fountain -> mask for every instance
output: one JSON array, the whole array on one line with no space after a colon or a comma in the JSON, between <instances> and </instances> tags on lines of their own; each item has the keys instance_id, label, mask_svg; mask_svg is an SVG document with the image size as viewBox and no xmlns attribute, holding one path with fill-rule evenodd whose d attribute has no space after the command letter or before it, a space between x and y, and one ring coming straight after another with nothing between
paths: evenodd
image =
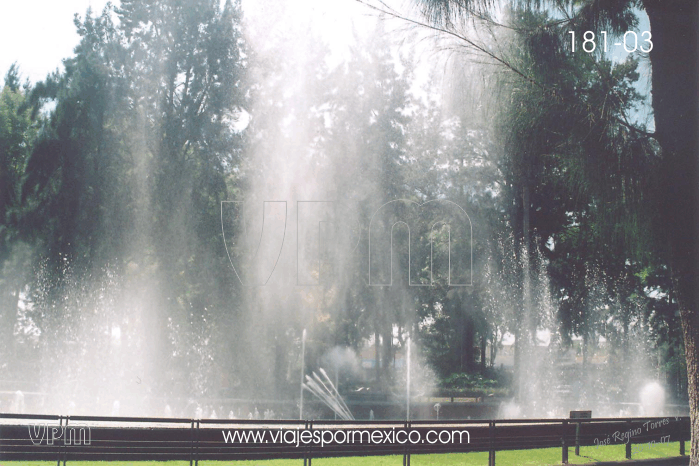
<instances>
[{"instance_id":1,"label":"fountain","mask_svg":"<svg viewBox=\"0 0 699 466\"><path fill-rule=\"evenodd\" d=\"M663 415L663 412L665 404L665 390L657 381L653 381L646 384L642 389L640 393L640 402L642 410L642 415L654 417Z\"/></svg>"},{"instance_id":2,"label":"fountain","mask_svg":"<svg viewBox=\"0 0 699 466\"><path fill-rule=\"evenodd\" d=\"M11 412L19 414L25 414L25 399L24 395L22 391L18 390L14 394L13 400L11 404L10 411Z\"/></svg>"},{"instance_id":3,"label":"fountain","mask_svg":"<svg viewBox=\"0 0 699 466\"><path fill-rule=\"evenodd\" d=\"M410 421L410 401L411 371L411 341L409 336L406 340L406 345L407 349L406 353L406 370L407 374L406 379L406 419Z\"/></svg>"},{"instance_id":4,"label":"fountain","mask_svg":"<svg viewBox=\"0 0 699 466\"><path fill-rule=\"evenodd\" d=\"M420 416L416 399L424 393L422 379L437 379L420 367L422 338L419 306L410 291L395 292L401 315L394 319L392 303L373 297L375 289L361 288L364 278L352 282L363 259L349 259L364 253L339 241L325 241L326 225L342 221L365 219L356 212L338 214L323 205L350 199L368 212L386 200L415 190L410 177L420 174L419 163L428 161L430 151L448 153L437 146L414 149L424 130L418 120L398 125L376 120L383 110L363 114L360 107L381 102L363 102L354 90L370 93L370 86L391 78L378 76L380 69L406 68L406 74L395 81L410 84L408 63L384 67L374 57L364 63L358 55L356 69L366 80L335 70L342 79L323 90L334 71L325 69L326 57L307 54L316 41L267 43L265 29L248 39L271 68L263 73L252 66L250 78L262 95L246 112L255 126L247 135L254 144L234 148L242 166L221 157L204 176L192 176L191 184L225 171L215 194L192 205L179 194L161 205L155 184L158 157L146 150L152 136L144 124L142 135L121 135L131 146L120 148L136 160L119 180L134 187L134 211L118 211L134 231L119 239L101 231L94 234L96 252L113 243L134 245L115 253L115 265L81 278L71 278L69 259L59 274L66 281L54 290L48 285L51 271L37 278L38 286L27 284L35 292L32 314L48 316L36 328L41 352L37 381L11 387L46 394L46 411L53 414L156 415L177 416L222 417L229 408L228 418L272 419L278 416L295 417L295 401L298 393L298 418L304 420L305 390L320 400L340 419L355 419L339 392L340 380L345 391L343 356L339 350L329 366L317 356L344 344L359 349L364 339L377 337L374 363L378 373L395 352L391 336L394 324L405 338L406 374L378 374L370 394L389 394L400 411L405 397L405 419ZM549 346L538 345L536 329L557 329L555 299L550 296L545 260L539 250L517 249L514 237L509 245L498 245L511 262L500 265L504 272L485 285L493 306L488 311L499 331L523 323L527 348L518 362L524 376L515 381L520 398L502 403L501 417L558 415L586 394L595 414L622 413L611 400L591 400L591 394L635 394L653 367L619 364L634 375L625 385L616 382L617 374L560 370L554 363L561 339L552 338ZM285 245L275 256L260 245L260 258L274 257L272 270L263 275L263 265L250 265L252 277L265 275L265 286L244 287L234 280L238 272L219 273L221 242L213 236L199 244L200 230L210 231L211 222L187 219L214 198L263 208L256 222L269 226ZM375 147L337 142L360 140L380 127L398 127L408 143L385 140L398 148L395 172L382 168L391 156L376 157ZM661 385L651 381L639 393L643 415L662 414L666 395ZM32 405L32 397L19 391L2 406L14 412L45 410ZM214 411L207 400L281 400L276 414L264 404L217 404ZM376 321L387 320L387 330L350 320L367 309L377 309ZM162 219L170 238L153 237L155 214L161 210L174 213ZM345 318L355 328L321 339L328 326ZM304 218L303 203L318 202L316 217ZM186 260L157 251L164 243L166 252L187 251ZM388 187L388 183L403 170L411 176ZM325 109L334 107L357 113L345 121L342 113ZM323 365L334 378L321 369L307 376L305 370ZM595 287L606 288L586 278L593 298ZM332 100L342 94L355 96L345 102ZM617 330L631 342L632 329ZM448 195L435 185L429 189L440 196ZM479 225L481 240L491 234ZM331 267L325 256L339 256ZM441 414L447 418L449 406L445 403ZM193 400L184 408L177 400ZM485 178L472 181L474 186L484 183ZM197 191L189 184L183 192ZM282 28L294 21L279 21ZM607 299L602 305L618 306Z\"/></svg>"},{"instance_id":5,"label":"fountain","mask_svg":"<svg viewBox=\"0 0 699 466\"><path fill-rule=\"evenodd\" d=\"M299 414L299 419L303 421L303 405L304 387L305 365L305 353L306 331L305 327L302 332L302 338L301 361L301 384L300 391Z\"/></svg>"},{"instance_id":6,"label":"fountain","mask_svg":"<svg viewBox=\"0 0 699 466\"><path fill-rule=\"evenodd\" d=\"M120 404L119 400L114 400L113 404L112 405L111 416L115 417L118 416L119 416L120 408Z\"/></svg>"},{"instance_id":7,"label":"fountain","mask_svg":"<svg viewBox=\"0 0 699 466\"><path fill-rule=\"evenodd\" d=\"M306 382L301 386L312 393L318 398L327 406L332 409L337 416L344 420L354 420L354 417L347 406L343 399L330 379L327 375L324 369L320 368L321 377L313 371L312 376L306 376Z\"/></svg>"}]
</instances>

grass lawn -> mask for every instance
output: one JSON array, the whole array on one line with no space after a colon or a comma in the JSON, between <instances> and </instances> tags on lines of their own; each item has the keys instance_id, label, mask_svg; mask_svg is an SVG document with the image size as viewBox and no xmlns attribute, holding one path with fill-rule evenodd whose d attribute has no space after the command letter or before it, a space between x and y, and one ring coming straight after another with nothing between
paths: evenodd
<instances>
[{"instance_id":1,"label":"grass lawn","mask_svg":"<svg viewBox=\"0 0 699 466\"><path fill-rule=\"evenodd\" d=\"M561 464L561 448L508 451L496 452L496 466L504 466L535 465L539 466ZM488 452L435 455L412 455L411 466L484 466L488 464ZM619 461L625 459L625 445L613 445L598 447L581 447L581 457L575 456L573 447L569 447L569 464L588 464L600 461ZM313 459L312 464L316 466L402 466L402 456L384 456L380 457L363 457L320 459ZM643 445L634 446L633 459L647 459L679 456L679 442L665 444ZM269 460L265 461L200 461L199 466L297 466L303 464L302 460ZM83 466L101 464L108 466L189 466L189 461L151 462L87 462L77 461L66 463L72 466ZM0 466L55 466L56 462L38 462L34 461L18 462L0 462Z\"/></svg>"}]
</instances>

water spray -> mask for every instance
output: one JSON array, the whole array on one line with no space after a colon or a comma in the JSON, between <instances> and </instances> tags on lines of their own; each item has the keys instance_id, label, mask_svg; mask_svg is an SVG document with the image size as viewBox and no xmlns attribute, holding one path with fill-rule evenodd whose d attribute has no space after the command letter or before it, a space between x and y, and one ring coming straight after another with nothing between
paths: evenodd
<instances>
[{"instance_id":1,"label":"water spray","mask_svg":"<svg viewBox=\"0 0 699 466\"><path fill-rule=\"evenodd\" d=\"M301 377L300 400L299 404L300 410L299 420L303 420L303 404L304 386L305 364L305 349L306 333L306 329L303 329L302 336L302 347L301 370Z\"/></svg>"},{"instance_id":2,"label":"water spray","mask_svg":"<svg viewBox=\"0 0 699 466\"><path fill-rule=\"evenodd\" d=\"M410 421L410 393L411 371L411 340L409 336L406 340L406 345L407 349L406 354L407 373L406 402L406 420Z\"/></svg>"},{"instance_id":3,"label":"water spray","mask_svg":"<svg viewBox=\"0 0 699 466\"><path fill-rule=\"evenodd\" d=\"M337 416L344 420L355 420L352 414L336 388L328 376L324 369L320 368L322 379L317 373L313 372L312 376L306 376L306 382L301 386L313 394L334 411Z\"/></svg>"}]
</instances>

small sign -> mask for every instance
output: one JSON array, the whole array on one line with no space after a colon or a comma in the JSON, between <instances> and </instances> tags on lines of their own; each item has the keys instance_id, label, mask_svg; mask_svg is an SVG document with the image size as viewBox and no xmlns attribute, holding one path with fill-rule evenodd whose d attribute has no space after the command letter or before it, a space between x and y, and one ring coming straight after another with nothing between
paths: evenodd
<instances>
[{"instance_id":1,"label":"small sign","mask_svg":"<svg viewBox=\"0 0 699 466\"><path fill-rule=\"evenodd\" d=\"M570 419L591 419L591 410L589 411L570 411Z\"/></svg>"},{"instance_id":2,"label":"small sign","mask_svg":"<svg viewBox=\"0 0 699 466\"><path fill-rule=\"evenodd\" d=\"M459 403L475 403L482 402L482 397L454 397L452 402Z\"/></svg>"},{"instance_id":3,"label":"small sign","mask_svg":"<svg viewBox=\"0 0 699 466\"><path fill-rule=\"evenodd\" d=\"M430 403L448 403L452 402L452 398L450 397L430 397L429 400Z\"/></svg>"}]
</instances>

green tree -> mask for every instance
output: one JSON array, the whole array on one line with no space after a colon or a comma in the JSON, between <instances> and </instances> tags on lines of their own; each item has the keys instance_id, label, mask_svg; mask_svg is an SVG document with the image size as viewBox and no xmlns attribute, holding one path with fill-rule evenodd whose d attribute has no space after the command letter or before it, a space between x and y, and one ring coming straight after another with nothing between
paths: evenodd
<instances>
[{"instance_id":1,"label":"green tree","mask_svg":"<svg viewBox=\"0 0 699 466\"><path fill-rule=\"evenodd\" d=\"M185 4L178 1L164 0L156 2L133 0L123 2L117 10L129 58L125 70L136 115L134 126L142 128L143 138L135 143L144 170L152 176L144 192L151 201L141 226L149 239L147 246L153 253L153 257L142 262L141 266L155 265L161 293L150 317L149 327L154 329L151 352L163 356L175 353L169 367L153 367L153 371L175 371L185 381L187 371L196 371L195 384L189 388L199 393L208 393L205 381L216 372L207 335L214 334L213 340L222 342L230 315L233 289L225 285L232 276L226 256L220 248L220 202L227 197L226 178L239 163L244 140L234 124L247 104L245 94L246 43L243 38L241 5L239 1L228 0L221 9L218 3L204 0ZM225 356L218 364L228 366Z\"/></svg>"},{"instance_id":2,"label":"green tree","mask_svg":"<svg viewBox=\"0 0 699 466\"><path fill-rule=\"evenodd\" d=\"M347 64L338 70L332 78L341 84L335 114L336 122L333 126L328 148L339 155L338 161L353 159L357 162L349 167L337 165L333 177L338 180L336 191L338 198L351 199L356 206L360 223L365 229L369 224L372 214L385 203L394 200L413 197L406 190L402 157L406 152L405 129L409 119L405 112L409 105L408 82L411 71L410 64L399 74L391 53L395 46L386 36L383 26L379 23L371 35L358 41ZM374 340L377 382L386 390L393 381L392 362L394 358L394 325L399 328L399 336L413 322L411 298L403 301L404 294L395 291L398 287L409 296L405 283L387 288L366 287L367 257L363 256L355 265L353 284L362 290L363 298L357 303L361 307L360 324L363 328L370 329ZM407 256L401 256L398 275L407 281ZM368 251L368 231L362 230L359 251Z\"/></svg>"},{"instance_id":3,"label":"green tree","mask_svg":"<svg viewBox=\"0 0 699 466\"><path fill-rule=\"evenodd\" d=\"M656 129L654 135L661 147L663 160L657 175L664 189L658 197L659 210L653 230L654 242L662 253L662 259L670 268L675 295L679 306L682 323L689 383L688 387L692 422L692 459L699 459L699 368L697 339L699 335L699 305L696 268L699 263L696 234L698 186L696 155L698 147L696 130L697 122L697 71L695 58L697 51L697 3L691 0L669 3L656 0L646 0L641 2L625 1L602 3L594 1L574 2L518 2L530 8L558 8L564 19L538 31L557 31L562 37L568 29L576 31L579 36L589 29L598 34L605 29L611 34L620 34L636 25L635 5L642 7L649 16L654 45L650 57L653 73L652 93ZM459 18L473 14L487 13L496 2L486 1L418 0L427 16L449 30ZM553 50L541 41L540 51L554 57Z\"/></svg>"},{"instance_id":4,"label":"green tree","mask_svg":"<svg viewBox=\"0 0 699 466\"><path fill-rule=\"evenodd\" d=\"M21 225L47 259L41 267L44 282L35 284L35 316L47 339L68 314L79 314L91 297L68 299L67 295L90 294L89 288L118 275L125 282L108 286L129 288L121 294L131 302L114 306L107 320L127 330L137 325L125 315L124 308L149 309L141 323L151 332L144 350L154 357L138 362L153 380L178 379L178 383L150 387L170 395L177 391L204 393L212 389L203 382L221 367L227 367L232 350L224 334L230 330L231 295L229 265L220 246L220 201L227 197L226 178L239 163L244 140L235 122L246 105L244 74L246 59L240 4L229 0L222 8L217 3L202 1L195 5L166 0L155 2L125 1L118 10L108 4L101 15L75 19L81 39L74 56L64 61L66 73L55 73L33 88L31 98L35 115L49 102L56 103L28 157L22 190L24 209ZM221 350L221 360L212 363L214 346ZM116 10L120 22L111 20ZM95 327L93 336L103 332ZM93 325L107 325L104 320Z\"/></svg>"},{"instance_id":5,"label":"green tree","mask_svg":"<svg viewBox=\"0 0 699 466\"><path fill-rule=\"evenodd\" d=\"M13 64L5 75L3 88L0 92L0 333L0 352L3 356L2 373L6 374L15 368L10 367L10 363L17 354L15 347L16 340L15 331L18 322L19 302L30 275L32 252L24 240L21 222L22 212L21 192L26 163L37 134L37 125L32 120L27 97L29 85L20 85L21 78L18 65Z\"/></svg>"}]
</instances>

